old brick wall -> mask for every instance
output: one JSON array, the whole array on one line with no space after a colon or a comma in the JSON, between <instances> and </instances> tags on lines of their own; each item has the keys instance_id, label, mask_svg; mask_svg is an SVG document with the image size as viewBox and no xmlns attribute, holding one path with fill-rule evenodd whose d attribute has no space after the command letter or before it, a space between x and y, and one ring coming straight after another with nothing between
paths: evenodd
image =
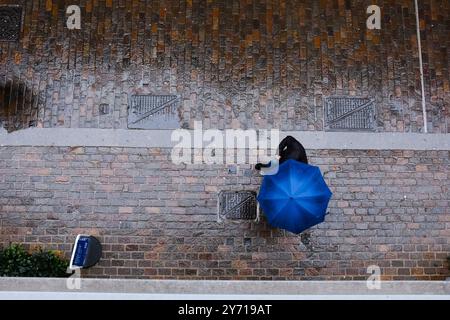
<instances>
[{"instance_id":1,"label":"old brick wall","mask_svg":"<svg viewBox=\"0 0 450 320\"><path fill-rule=\"evenodd\" d=\"M273 127L288 130L323 130L323 99L331 95L353 95L376 99L379 131L419 131L423 129L414 7L412 0L314 0L295 1L277 0L218 1L138 0L19 1L0 0L0 4L23 4L25 12L22 37L18 43L0 43L0 118L11 131L17 126L126 128L128 96L133 93L176 94L183 100L178 113L180 126L192 127L194 120L203 120L205 127L222 128L231 127ZM420 0L420 7L427 106L430 132L449 133L450 76L450 4L448 0ZM66 7L78 3L82 10L82 30L72 32L66 28ZM382 8L382 30L366 30L366 8L373 3ZM100 115L98 108L101 103L110 105L111 114Z\"/></svg>"},{"instance_id":2,"label":"old brick wall","mask_svg":"<svg viewBox=\"0 0 450 320\"><path fill-rule=\"evenodd\" d=\"M103 244L104 252L100 264L86 272L86 276L211 279L367 279L366 266L374 264L380 266L384 279L444 279L449 273L445 261L450 249L450 181L449 177L450 151L395 151L309 150L311 162L319 165L330 187L334 193L325 222L298 236L268 227L264 220L259 223L217 223L217 191L222 190L258 190L260 179L248 166L242 166L236 171L225 166L175 165L169 160L170 149L90 147L0 147L0 243L16 242L62 250L68 255L77 233L97 234Z\"/></svg>"},{"instance_id":3,"label":"old brick wall","mask_svg":"<svg viewBox=\"0 0 450 320\"><path fill-rule=\"evenodd\" d=\"M0 0L0 4L22 4L24 8L23 32L19 42L0 42L0 121L10 130L36 125L40 127L127 128L128 95L137 93L174 94L180 97L179 126L192 129L194 120L202 120L204 128L275 128L287 130L323 130L323 103L325 97L336 95L369 97L376 100L378 131L420 132L423 128L413 0L330 0L292 1L278 0L216 1L98 0L62 1ZM257 190L260 180L249 166L241 166L236 173L225 166L176 166L169 160L169 149L109 148L12 147L2 146L0 150L0 244L16 242L63 250L68 255L76 233L98 234L105 248L100 265L86 272L86 276L212 279L365 279L367 265L380 265L384 279L442 279L449 275L445 260L450 250L449 151L396 151L308 150L312 163L320 165L334 194L326 222L298 236L270 228L264 223L216 223L217 193L222 190ZM429 129L433 133L450 133L450 36L450 2L446 0L419 0ZM82 11L82 30L67 31L65 9L71 4L80 4ZM376 3L382 8L382 30L366 30L366 7ZM107 104L112 113L101 115L99 111L100 104Z\"/></svg>"}]
</instances>

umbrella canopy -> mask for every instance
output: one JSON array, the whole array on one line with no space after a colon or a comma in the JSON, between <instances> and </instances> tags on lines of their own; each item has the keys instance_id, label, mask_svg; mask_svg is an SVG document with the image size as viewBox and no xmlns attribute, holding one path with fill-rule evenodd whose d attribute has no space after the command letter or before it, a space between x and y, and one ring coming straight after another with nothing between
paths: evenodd
<instances>
[{"instance_id":1,"label":"umbrella canopy","mask_svg":"<svg viewBox=\"0 0 450 320\"><path fill-rule=\"evenodd\" d=\"M257 198L271 226L285 229L294 233L298 233L321 222L323 222L327 207L332 194L325 182L318 167L309 165L293 160L287 160L280 165L278 173L274 175L265 175Z\"/></svg>"}]
</instances>

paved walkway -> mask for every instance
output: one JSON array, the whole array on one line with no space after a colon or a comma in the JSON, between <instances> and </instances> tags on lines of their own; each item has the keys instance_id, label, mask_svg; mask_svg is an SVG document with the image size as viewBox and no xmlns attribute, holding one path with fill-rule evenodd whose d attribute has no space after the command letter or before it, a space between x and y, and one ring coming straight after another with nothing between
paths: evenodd
<instances>
[{"instance_id":1,"label":"paved walkway","mask_svg":"<svg viewBox=\"0 0 450 320\"><path fill-rule=\"evenodd\" d=\"M136 294L114 293L78 293L56 292L0 292L0 300L236 300L234 301L243 300L450 300L450 295L435 295L431 294L423 295L367 295L363 296L359 295L273 295L268 294L264 295L225 295L219 294L215 295L209 294L200 294L196 295L184 294Z\"/></svg>"}]
</instances>

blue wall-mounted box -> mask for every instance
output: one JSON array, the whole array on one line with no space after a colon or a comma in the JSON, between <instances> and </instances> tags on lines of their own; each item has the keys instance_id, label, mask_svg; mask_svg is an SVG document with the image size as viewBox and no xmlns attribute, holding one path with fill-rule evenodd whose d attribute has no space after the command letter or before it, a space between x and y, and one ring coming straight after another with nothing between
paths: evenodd
<instances>
[{"instance_id":1,"label":"blue wall-mounted box","mask_svg":"<svg viewBox=\"0 0 450 320\"><path fill-rule=\"evenodd\" d=\"M100 260L102 252L102 248L100 243L98 239L92 236L88 235L84 235L80 234L76 238L71 257L69 268L73 270L83 268L87 268L91 267L96 264Z\"/></svg>"}]
</instances>

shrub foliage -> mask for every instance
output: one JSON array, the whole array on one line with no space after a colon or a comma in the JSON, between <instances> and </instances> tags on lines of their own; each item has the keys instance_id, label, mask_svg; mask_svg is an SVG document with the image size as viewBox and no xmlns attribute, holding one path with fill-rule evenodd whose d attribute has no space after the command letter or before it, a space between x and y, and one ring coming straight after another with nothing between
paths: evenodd
<instances>
[{"instance_id":1,"label":"shrub foliage","mask_svg":"<svg viewBox=\"0 0 450 320\"><path fill-rule=\"evenodd\" d=\"M69 262L52 251L45 251L40 248L39 250L30 253L25 250L22 245L13 244L0 250L0 276L19 277L65 277L69 276L66 272Z\"/></svg>"}]
</instances>

